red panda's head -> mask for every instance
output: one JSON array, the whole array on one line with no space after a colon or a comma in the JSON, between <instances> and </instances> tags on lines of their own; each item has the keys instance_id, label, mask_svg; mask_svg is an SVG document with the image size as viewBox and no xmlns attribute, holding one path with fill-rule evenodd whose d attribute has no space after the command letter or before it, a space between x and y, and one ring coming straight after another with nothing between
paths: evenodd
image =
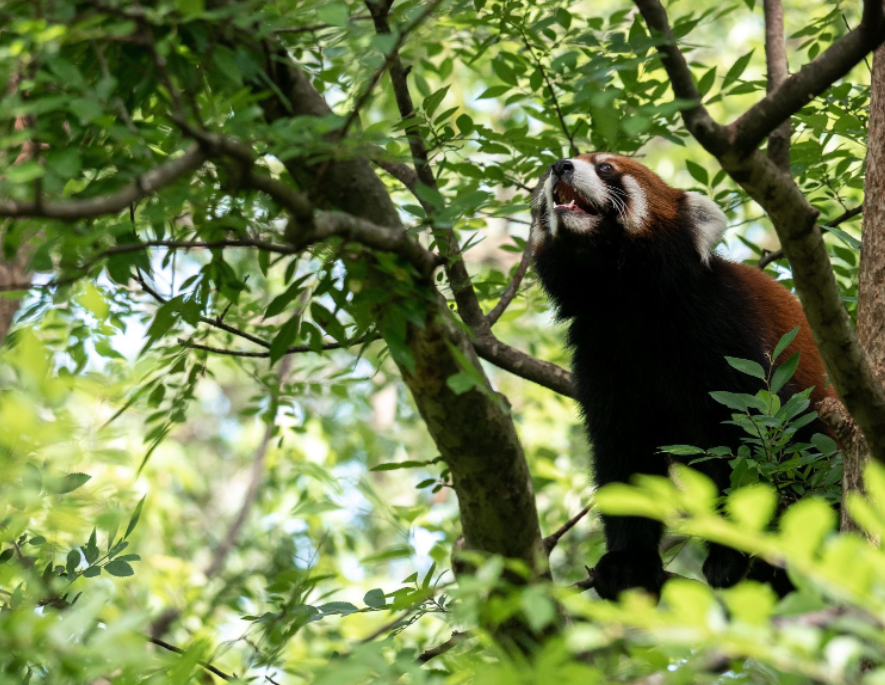
<instances>
[{"instance_id":1,"label":"red panda's head","mask_svg":"<svg viewBox=\"0 0 885 685\"><path fill-rule=\"evenodd\" d=\"M633 159L606 153L595 153L562 160L553 164L534 192L532 201L533 209L532 245L536 255L547 248L558 245L572 251L592 250L599 243L650 244L688 237L683 243L693 247L700 262L707 264L726 227L725 215L712 200L699 194L670 187L653 172Z\"/></svg>"}]
</instances>

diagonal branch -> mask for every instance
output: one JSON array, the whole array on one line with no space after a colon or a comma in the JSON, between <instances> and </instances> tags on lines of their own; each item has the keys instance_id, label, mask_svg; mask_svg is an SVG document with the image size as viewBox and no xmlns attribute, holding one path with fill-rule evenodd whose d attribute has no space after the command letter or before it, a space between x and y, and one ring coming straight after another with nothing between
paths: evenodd
<instances>
[{"instance_id":1,"label":"diagonal branch","mask_svg":"<svg viewBox=\"0 0 885 685\"><path fill-rule=\"evenodd\" d=\"M523 251L521 259L511 280L498 302L486 317L486 319L490 328L495 325L518 293L521 284L528 270L531 260L531 252L527 245Z\"/></svg>"},{"instance_id":2,"label":"diagonal branch","mask_svg":"<svg viewBox=\"0 0 885 685\"><path fill-rule=\"evenodd\" d=\"M636 5L648 27L659 42L657 48L661 55L663 64L671 82L671 86L676 97L694 103L682 111L683 119L689 131L708 151L722 151L729 145L723 127L714 121L707 110L701 102L701 97L688 64L676 41L665 10L659 0L635 0Z\"/></svg>"},{"instance_id":3,"label":"diagonal branch","mask_svg":"<svg viewBox=\"0 0 885 685\"><path fill-rule=\"evenodd\" d=\"M818 57L786 80L776 89L742 115L726 129L734 147L741 151L756 149L761 141L791 116L845 75L868 54L885 40L885 22L881 0L864 0L864 15L859 26L844 36Z\"/></svg>"},{"instance_id":4,"label":"diagonal branch","mask_svg":"<svg viewBox=\"0 0 885 685\"><path fill-rule=\"evenodd\" d=\"M486 322L468 274L458 243L457 235L453 229L445 229L447 259L445 268L460 315L466 324L472 328L482 331L486 330ZM398 45L390 54L390 75L396 101L402 120L409 121L413 119L415 111L407 81L407 71L400 58ZM418 182L438 192L438 185L429 162L429 157L427 148L416 123L410 123L405 129L413 159ZM385 6L380 6L371 0L367 0L366 4L372 15L377 33L383 35L391 34L391 30Z\"/></svg>"},{"instance_id":5,"label":"diagonal branch","mask_svg":"<svg viewBox=\"0 0 885 685\"><path fill-rule=\"evenodd\" d=\"M473 342L477 355L481 358L515 375L538 384L562 395L573 398L575 394L572 377L568 371L554 364L538 359L502 342L489 332L483 335L478 335Z\"/></svg>"},{"instance_id":6,"label":"diagonal branch","mask_svg":"<svg viewBox=\"0 0 885 685\"><path fill-rule=\"evenodd\" d=\"M536 66L544 81L549 93L562 130L569 142L570 152L571 156L576 157L580 154L572 133L568 127L555 90L547 71L540 59L536 54L522 26L513 23L514 28L518 30L522 38L524 44Z\"/></svg>"},{"instance_id":7,"label":"diagonal branch","mask_svg":"<svg viewBox=\"0 0 885 685\"><path fill-rule=\"evenodd\" d=\"M207 155L200 145L193 145L182 155L163 163L139 177L115 193L88 199L64 201L32 201L26 202L0 199L0 217L14 218L39 217L69 221L93 218L122 211L138 200L153 193L198 169L207 159Z\"/></svg>"},{"instance_id":8,"label":"diagonal branch","mask_svg":"<svg viewBox=\"0 0 885 685\"><path fill-rule=\"evenodd\" d=\"M350 114L336 134L339 139L343 138L358 116L360 111L371 96L372 92L388 68L393 69L395 64L399 62L399 50L405 42L406 38L421 24L428 19L443 0L432 0L419 15L397 35L395 42L387 54L380 68L376 70L362 94L357 100ZM369 6L374 21L380 8ZM385 7L382 11L386 15L389 7ZM390 33L389 29L386 33Z\"/></svg>"}]
</instances>

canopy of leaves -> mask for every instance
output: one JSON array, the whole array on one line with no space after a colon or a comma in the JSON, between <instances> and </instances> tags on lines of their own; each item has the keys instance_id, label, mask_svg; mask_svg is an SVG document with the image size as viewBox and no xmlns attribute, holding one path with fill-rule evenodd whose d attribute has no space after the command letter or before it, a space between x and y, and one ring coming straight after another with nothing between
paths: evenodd
<instances>
[{"instance_id":1,"label":"canopy of leaves","mask_svg":"<svg viewBox=\"0 0 885 685\"><path fill-rule=\"evenodd\" d=\"M12 683L181 682L240 678L273 683L510 683L711 682L718 677L751 682L881 682L885 667L884 553L855 536L835 534L833 512L816 500L802 501L770 528L776 497L760 481L781 483L761 468L719 513L711 485L689 470L674 483L654 480L597 494L605 511L642 513L672 525L667 570L699 579L703 539L723 542L788 567L800 591L779 605L769 588L747 582L721 594L689 579L668 583L660 608L637 594L613 605L572 589L603 551L601 529L592 515L566 534L550 558L552 583L520 583L530 572L518 562L476 557L477 572L453 579L450 552L461 532L453 478L401 378L417 365L408 335L435 303L431 285L453 303L452 271L437 268L431 282L404 250L374 250L342 231L305 243L285 197L265 191L270 180L310 200L313 210L352 213L390 231L404 228L422 254L449 255L451 235L460 246L482 311L508 301L494 334L536 358L567 366L567 352L530 269L510 303L507 294L528 239L529 193L547 165L575 151L605 150L638 157L673 185L708 193L727 211L730 227L723 253L754 262L776 243L768 218L687 135L656 45L633 5L619 0L566 4L544 0L396 1L382 30L372 16L380 5L346 0L102 0L6 0L0 8L0 209L29 204L36 210L134 192L119 210L68 220L20 216L1 219L3 259L28 258L26 282L5 283L3 297L21 304L14 329L0 351L0 670ZM513 418L530 468L542 532L553 533L595 497L587 473L588 449L571 399L454 350L459 372L445 379L452 393L485 392ZM791 171L816 208L833 219L860 201L870 78L862 65L795 116ZM725 121L765 94L761 10L753 1L672 3L670 18L708 108ZM853 7L815 0L785 6L792 67L814 58L860 20ZM393 203L385 220L354 210L373 199L347 187L330 188L333 165L371 159ZM828 247L849 311L856 301L857 224L849 221L833 228ZM284 86L286 69L298 69L331 109L307 112ZM390 78L394 50L405 64L414 110L404 117ZM857 497L856 518L880 540L884 525L879 507ZM531 644L518 650L494 637L510 620L525 623ZM202 156L159 188L144 190L152 170L191 159ZM436 188L408 178L419 138ZM217 153L213 135L244 144L249 157ZM873 503L885 497L882 473L868 475ZM766 268L790 287L790 272L780 260ZM789 470L789 487L802 480L800 463ZM820 444L815 455L833 456L830 444Z\"/></svg>"}]
</instances>

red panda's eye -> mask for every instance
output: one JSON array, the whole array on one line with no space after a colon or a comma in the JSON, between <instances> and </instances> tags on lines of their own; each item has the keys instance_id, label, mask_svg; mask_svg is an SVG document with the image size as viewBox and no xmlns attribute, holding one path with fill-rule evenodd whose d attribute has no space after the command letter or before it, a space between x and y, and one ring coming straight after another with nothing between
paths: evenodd
<instances>
[{"instance_id":1,"label":"red panda's eye","mask_svg":"<svg viewBox=\"0 0 885 685\"><path fill-rule=\"evenodd\" d=\"M611 164L604 162L596 166L597 173L600 175L607 175L611 174L614 170Z\"/></svg>"}]
</instances>

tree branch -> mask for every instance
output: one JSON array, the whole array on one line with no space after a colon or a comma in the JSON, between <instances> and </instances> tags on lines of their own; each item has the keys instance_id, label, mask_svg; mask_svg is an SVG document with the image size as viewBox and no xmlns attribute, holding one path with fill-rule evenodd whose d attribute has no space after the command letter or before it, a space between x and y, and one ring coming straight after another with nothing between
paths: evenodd
<instances>
[{"instance_id":1,"label":"tree branch","mask_svg":"<svg viewBox=\"0 0 885 685\"><path fill-rule=\"evenodd\" d=\"M762 138L808 101L808 93L819 93L849 69L848 58L859 61L872 45L884 40L881 0L865 0L864 18L860 27L843 38L823 55L790 78L774 93L753 108L730 127L728 140L722 140L721 129L699 105L684 111L683 118L690 131L706 149L716 156L723 168L770 216L792 267L794 282L818 347L830 377L844 404L856 421L867 440L874 458L885 463L885 392L875 379L843 305L817 219L818 214L791 177L755 148ZM664 54L664 65L677 94L696 91L684 58L672 39L665 11L657 0L634 0L651 28L671 39L657 48ZM744 131L738 141L736 130Z\"/></svg>"},{"instance_id":2,"label":"tree branch","mask_svg":"<svg viewBox=\"0 0 885 685\"><path fill-rule=\"evenodd\" d=\"M374 337L370 341L367 334L358 338L342 343L334 341L324 342L318 351L309 345L298 345L289 347L285 352L286 355L322 351L345 349L379 339ZM270 352L250 352L213 347L193 342L183 338L179 338L178 343L185 347L203 351L213 354L247 358L270 358Z\"/></svg>"},{"instance_id":3,"label":"tree branch","mask_svg":"<svg viewBox=\"0 0 885 685\"><path fill-rule=\"evenodd\" d=\"M500 341L490 332L482 336L478 336L474 342L474 347L479 357L515 375L543 386L567 397L574 398L575 392L571 374L557 365L535 358Z\"/></svg>"},{"instance_id":4,"label":"tree branch","mask_svg":"<svg viewBox=\"0 0 885 685\"><path fill-rule=\"evenodd\" d=\"M445 269L460 316L469 327L481 332L487 329L485 318L476 296L459 247L457 235L454 229L444 229L447 240ZM398 44L389 56L390 75L395 97L402 120L409 120L414 117L415 111L407 81L407 71L404 67L398 51L401 44ZM429 161L428 151L416 123L411 123L405 128L413 160L418 182L438 192L438 186ZM368 0L366 4L371 13L378 34L386 35L391 33L386 8ZM425 210L432 212L435 208L425 206Z\"/></svg>"},{"instance_id":5,"label":"tree branch","mask_svg":"<svg viewBox=\"0 0 885 685\"><path fill-rule=\"evenodd\" d=\"M417 657L417 661L421 663L425 663L436 657L446 653L458 644L471 636L469 632L464 632L454 631L451 636L447 641L436 647L425 651Z\"/></svg>"},{"instance_id":6,"label":"tree branch","mask_svg":"<svg viewBox=\"0 0 885 685\"><path fill-rule=\"evenodd\" d=\"M523 251L519 264L510 282L501 297L499 301L487 315L486 319L490 328L494 326L506 310L518 293L521 284L527 272L531 262L531 250L526 246Z\"/></svg>"},{"instance_id":7,"label":"tree branch","mask_svg":"<svg viewBox=\"0 0 885 685\"><path fill-rule=\"evenodd\" d=\"M0 199L0 217L15 218L32 218L36 217L72 221L93 218L122 211L138 200L157 191L199 168L207 160L207 155L199 145L193 145L182 155L163 163L139 177L115 193L94 198L65 201L20 201Z\"/></svg>"},{"instance_id":8,"label":"tree branch","mask_svg":"<svg viewBox=\"0 0 885 685\"><path fill-rule=\"evenodd\" d=\"M453 475L466 547L525 561L538 575L547 572L531 479L511 415L492 388L484 374L469 335L453 318L443 297L428 282L427 292L421 294L422 320L407 325L405 342L415 364L398 363L399 369L432 438ZM312 189L317 198L364 220L383 226L398 227L400 218L385 187L365 158L331 161L326 168L326 181ZM329 116L331 109L288 54L268 44L264 51L271 56L267 64L268 73L285 97L266 98L261 102L269 122L290 116ZM447 379L463 371L465 360L478 374L482 386L457 394L448 386ZM306 159L291 158L284 162L291 174L309 187L319 168ZM380 273L376 276L383 287L388 276Z\"/></svg>"},{"instance_id":9,"label":"tree branch","mask_svg":"<svg viewBox=\"0 0 885 685\"><path fill-rule=\"evenodd\" d=\"M782 85L772 92L729 125L726 130L734 148L740 151L749 151L757 148L761 141L791 116L845 75L859 62L885 40L885 22L881 0L864 0L863 18L859 26L847 34L798 72L784 81Z\"/></svg>"},{"instance_id":10,"label":"tree branch","mask_svg":"<svg viewBox=\"0 0 885 685\"><path fill-rule=\"evenodd\" d=\"M788 61L786 53L783 11L781 0L763 0L765 23L765 46L767 73L767 92L770 94L781 86L788 77ZM792 127L788 118L774 130L768 138L768 157L783 170L788 171L790 166L790 142Z\"/></svg>"},{"instance_id":11,"label":"tree branch","mask_svg":"<svg viewBox=\"0 0 885 685\"><path fill-rule=\"evenodd\" d=\"M579 522L591 509L593 505L587 505L577 514L564 524L556 531L544 539L545 549L549 555L556 546L561 538Z\"/></svg>"},{"instance_id":12,"label":"tree branch","mask_svg":"<svg viewBox=\"0 0 885 685\"><path fill-rule=\"evenodd\" d=\"M658 0L635 0L635 3L648 27L660 42L657 47L662 56L663 64L671 82L671 86L676 97L691 102L696 103L681 112L688 131L709 151L723 151L729 146L723 127L714 121L705 107L701 103L701 97L688 64L678 45L669 23L665 9Z\"/></svg>"}]
</instances>

